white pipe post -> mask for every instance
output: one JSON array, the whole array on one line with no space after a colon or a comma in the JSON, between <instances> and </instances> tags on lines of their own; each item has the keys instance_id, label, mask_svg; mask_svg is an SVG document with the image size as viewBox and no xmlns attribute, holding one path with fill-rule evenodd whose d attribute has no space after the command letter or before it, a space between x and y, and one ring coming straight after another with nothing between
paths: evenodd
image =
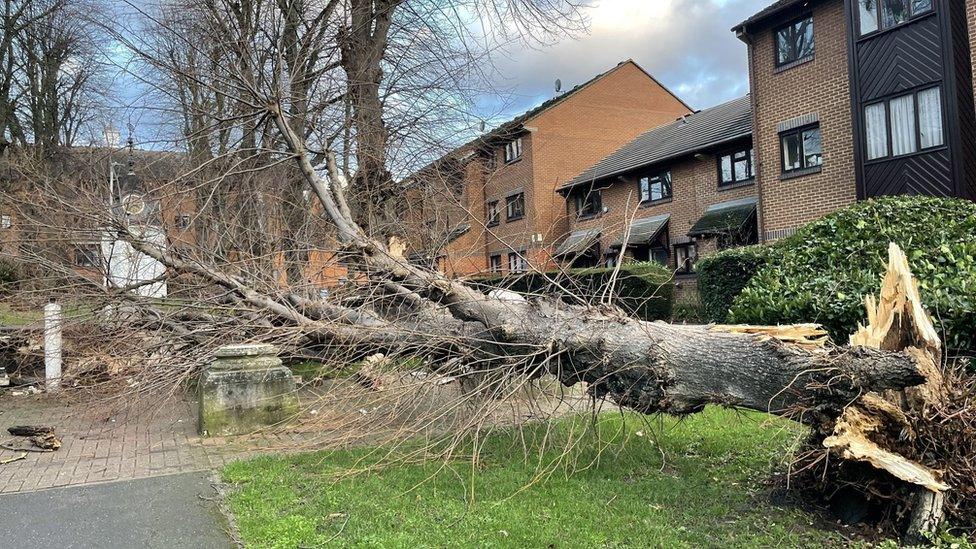
<instances>
[{"instance_id":1,"label":"white pipe post","mask_svg":"<svg viewBox=\"0 0 976 549\"><path fill-rule=\"evenodd\" d=\"M61 306L53 300L44 307L44 346L46 391L51 392L59 391L62 372L62 327Z\"/></svg>"}]
</instances>

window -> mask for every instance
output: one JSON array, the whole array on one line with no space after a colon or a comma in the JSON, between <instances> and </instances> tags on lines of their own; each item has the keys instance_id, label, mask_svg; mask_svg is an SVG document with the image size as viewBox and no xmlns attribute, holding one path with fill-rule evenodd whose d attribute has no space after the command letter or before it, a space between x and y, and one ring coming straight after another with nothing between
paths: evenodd
<instances>
[{"instance_id":1,"label":"window","mask_svg":"<svg viewBox=\"0 0 976 549\"><path fill-rule=\"evenodd\" d=\"M900 156L943 145L944 139L940 88L936 87L864 106L865 146L867 160L874 160L891 156Z\"/></svg>"},{"instance_id":2,"label":"window","mask_svg":"<svg viewBox=\"0 0 976 549\"><path fill-rule=\"evenodd\" d=\"M913 96L903 96L889 101L889 109L891 122L892 152L895 156L913 153L917 150L916 145L916 135L914 100Z\"/></svg>"},{"instance_id":3,"label":"window","mask_svg":"<svg viewBox=\"0 0 976 549\"><path fill-rule=\"evenodd\" d=\"M10 229L12 226L12 219L10 215L0 215L0 229Z\"/></svg>"},{"instance_id":4,"label":"window","mask_svg":"<svg viewBox=\"0 0 976 549\"><path fill-rule=\"evenodd\" d=\"M191 215L182 214L177 216L176 223L178 229L185 229L189 228L191 221Z\"/></svg>"},{"instance_id":5,"label":"window","mask_svg":"<svg viewBox=\"0 0 976 549\"><path fill-rule=\"evenodd\" d=\"M920 149L925 149L944 145L944 140L940 88L936 87L918 92L917 97L920 144Z\"/></svg>"},{"instance_id":6,"label":"window","mask_svg":"<svg viewBox=\"0 0 976 549\"><path fill-rule=\"evenodd\" d=\"M505 163L511 163L516 161L522 157L522 138L518 138L505 144L504 152Z\"/></svg>"},{"instance_id":7,"label":"window","mask_svg":"<svg viewBox=\"0 0 976 549\"><path fill-rule=\"evenodd\" d=\"M668 261L668 250L663 247L654 247L649 250L649 261L656 262L662 265L667 265Z\"/></svg>"},{"instance_id":8,"label":"window","mask_svg":"<svg viewBox=\"0 0 976 549\"><path fill-rule=\"evenodd\" d=\"M932 0L857 0L858 8L859 31L862 36L881 30L888 29L906 22L917 16L930 12L932 8Z\"/></svg>"},{"instance_id":9,"label":"window","mask_svg":"<svg viewBox=\"0 0 976 549\"><path fill-rule=\"evenodd\" d=\"M677 271L680 273L690 273L694 272L693 266L697 256L697 245L693 243L677 244L674 247Z\"/></svg>"},{"instance_id":10,"label":"window","mask_svg":"<svg viewBox=\"0 0 976 549\"><path fill-rule=\"evenodd\" d=\"M810 58L814 55L814 33L812 16L808 16L779 29L775 32L776 38L776 66L782 66Z\"/></svg>"},{"instance_id":11,"label":"window","mask_svg":"<svg viewBox=\"0 0 976 549\"><path fill-rule=\"evenodd\" d=\"M671 173L669 171L658 174L639 178L639 194L641 203L652 202L665 199L670 199L672 195Z\"/></svg>"},{"instance_id":12,"label":"window","mask_svg":"<svg viewBox=\"0 0 976 549\"><path fill-rule=\"evenodd\" d=\"M509 221L520 219L524 216L525 210L525 200L524 193L520 192L509 196L506 199L506 220Z\"/></svg>"},{"instance_id":13,"label":"window","mask_svg":"<svg viewBox=\"0 0 976 549\"><path fill-rule=\"evenodd\" d=\"M815 126L791 130L780 135L781 139L782 158L783 162L782 170L785 174L792 171L819 167L822 163L822 152L820 126Z\"/></svg>"},{"instance_id":14,"label":"window","mask_svg":"<svg viewBox=\"0 0 976 549\"><path fill-rule=\"evenodd\" d=\"M499 201L496 200L488 202L487 207L487 214L486 218L487 226L491 227L499 224L500 220Z\"/></svg>"},{"instance_id":15,"label":"window","mask_svg":"<svg viewBox=\"0 0 976 549\"><path fill-rule=\"evenodd\" d=\"M886 109L884 103L879 103L865 107L865 127L867 143L867 159L871 160L888 156L888 146L887 123Z\"/></svg>"},{"instance_id":16,"label":"window","mask_svg":"<svg viewBox=\"0 0 976 549\"><path fill-rule=\"evenodd\" d=\"M484 165L487 172L494 172L497 168L497 149L492 149L485 153L485 161Z\"/></svg>"},{"instance_id":17,"label":"window","mask_svg":"<svg viewBox=\"0 0 976 549\"><path fill-rule=\"evenodd\" d=\"M719 157L719 187L730 186L739 183L745 182L753 179L755 175L754 156L754 150L752 148L738 150L728 154L723 155Z\"/></svg>"},{"instance_id":18,"label":"window","mask_svg":"<svg viewBox=\"0 0 976 549\"><path fill-rule=\"evenodd\" d=\"M520 252L511 252L508 254L509 272L512 273L522 273L528 270L528 265L524 255L524 251Z\"/></svg>"},{"instance_id":19,"label":"window","mask_svg":"<svg viewBox=\"0 0 976 549\"><path fill-rule=\"evenodd\" d=\"M501 254L494 254L489 256L489 269L491 273L500 273L502 268L502 259Z\"/></svg>"},{"instance_id":20,"label":"window","mask_svg":"<svg viewBox=\"0 0 976 549\"><path fill-rule=\"evenodd\" d=\"M595 190L582 194L578 194L574 195L576 213L579 218L586 218L595 216L602 213L602 199L600 190Z\"/></svg>"},{"instance_id":21,"label":"window","mask_svg":"<svg viewBox=\"0 0 976 549\"><path fill-rule=\"evenodd\" d=\"M74 253L74 262L75 266L89 268L96 268L100 266L100 249L98 244L83 244L76 246Z\"/></svg>"}]
</instances>

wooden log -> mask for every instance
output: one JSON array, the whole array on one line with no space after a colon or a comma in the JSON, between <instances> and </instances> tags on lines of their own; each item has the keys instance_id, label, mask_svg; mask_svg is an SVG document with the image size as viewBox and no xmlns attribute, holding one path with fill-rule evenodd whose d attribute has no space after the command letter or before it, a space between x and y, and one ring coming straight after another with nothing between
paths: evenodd
<instances>
[{"instance_id":1,"label":"wooden log","mask_svg":"<svg viewBox=\"0 0 976 549\"><path fill-rule=\"evenodd\" d=\"M42 436L52 434L54 433L54 428L49 426L14 426L7 429L10 434L16 436L24 436L28 437L35 436Z\"/></svg>"}]
</instances>

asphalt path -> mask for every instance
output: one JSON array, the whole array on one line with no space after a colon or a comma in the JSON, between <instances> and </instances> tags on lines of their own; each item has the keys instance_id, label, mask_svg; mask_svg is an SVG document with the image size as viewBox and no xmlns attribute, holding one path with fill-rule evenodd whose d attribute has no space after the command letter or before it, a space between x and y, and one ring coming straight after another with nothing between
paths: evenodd
<instances>
[{"instance_id":1,"label":"asphalt path","mask_svg":"<svg viewBox=\"0 0 976 549\"><path fill-rule=\"evenodd\" d=\"M222 549L235 547L227 533L228 527L219 510L209 472L199 472L83 486L59 488L0 496L0 547L113 548Z\"/></svg>"}]
</instances>

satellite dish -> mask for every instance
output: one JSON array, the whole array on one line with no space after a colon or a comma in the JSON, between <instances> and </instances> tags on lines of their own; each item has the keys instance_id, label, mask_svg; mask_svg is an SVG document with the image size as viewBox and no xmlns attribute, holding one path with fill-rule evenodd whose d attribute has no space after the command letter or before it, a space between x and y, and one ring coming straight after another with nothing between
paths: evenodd
<instances>
[{"instance_id":1,"label":"satellite dish","mask_svg":"<svg viewBox=\"0 0 976 549\"><path fill-rule=\"evenodd\" d=\"M562 84L561 80L557 78L555 81L555 90L557 93L561 92Z\"/></svg>"}]
</instances>

